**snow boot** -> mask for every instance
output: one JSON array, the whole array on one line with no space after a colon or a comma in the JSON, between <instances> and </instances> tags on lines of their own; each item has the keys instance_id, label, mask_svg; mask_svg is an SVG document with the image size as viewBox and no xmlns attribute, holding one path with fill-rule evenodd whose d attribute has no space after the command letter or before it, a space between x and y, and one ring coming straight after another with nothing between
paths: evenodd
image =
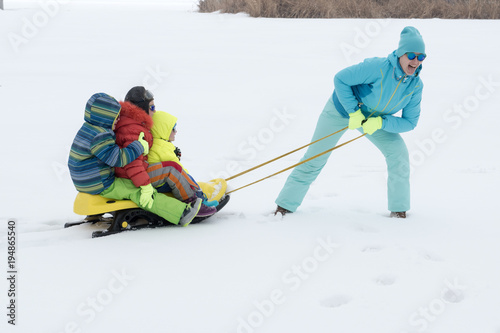
<instances>
[{"instance_id":1,"label":"snow boot","mask_svg":"<svg viewBox=\"0 0 500 333\"><path fill-rule=\"evenodd\" d=\"M208 206L202 203L200 208L196 216L197 217L207 217L212 215L216 213L217 212L217 208L212 206ZM197 200L201 200L203 199L199 199Z\"/></svg>"},{"instance_id":2,"label":"snow boot","mask_svg":"<svg viewBox=\"0 0 500 333\"><path fill-rule=\"evenodd\" d=\"M189 203L197 200L201 200L201 205L196 217L208 217L216 213L217 212L217 208L215 206L211 206L207 205L206 200L206 196L204 196L203 192L199 191L185 202Z\"/></svg>"},{"instance_id":3,"label":"snow boot","mask_svg":"<svg viewBox=\"0 0 500 333\"><path fill-rule=\"evenodd\" d=\"M390 217L393 218L406 218L406 212L391 212Z\"/></svg>"},{"instance_id":4,"label":"snow boot","mask_svg":"<svg viewBox=\"0 0 500 333\"><path fill-rule=\"evenodd\" d=\"M282 207L278 206L277 207L277 208L274 214L275 215L277 215L279 213L283 216L289 213L293 213L292 212Z\"/></svg>"},{"instance_id":5,"label":"snow boot","mask_svg":"<svg viewBox=\"0 0 500 333\"><path fill-rule=\"evenodd\" d=\"M180 219L179 224L180 225L184 227L188 226L193 220L197 215L200 210L202 203L202 199L198 198L194 200L190 203L189 203Z\"/></svg>"}]
</instances>

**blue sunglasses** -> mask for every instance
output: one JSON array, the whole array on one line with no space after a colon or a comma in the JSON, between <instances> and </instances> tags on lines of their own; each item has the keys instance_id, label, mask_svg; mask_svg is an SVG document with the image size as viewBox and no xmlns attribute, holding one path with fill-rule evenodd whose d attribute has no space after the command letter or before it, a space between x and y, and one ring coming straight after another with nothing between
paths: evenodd
<instances>
[{"instance_id":1,"label":"blue sunglasses","mask_svg":"<svg viewBox=\"0 0 500 333\"><path fill-rule=\"evenodd\" d=\"M413 59L417 58L418 61L423 61L426 57L426 55L422 53L418 55L416 53L412 52L411 52L406 53L406 54L409 60L413 60Z\"/></svg>"},{"instance_id":2,"label":"blue sunglasses","mask_svg":"<svg viewBox=\"0 0 500 333\"><path fill-rule=\"evenodd\" d=\"M150 111L155 111L155 105L154 104L149 107Z\"/></svg>"}]
</instances>

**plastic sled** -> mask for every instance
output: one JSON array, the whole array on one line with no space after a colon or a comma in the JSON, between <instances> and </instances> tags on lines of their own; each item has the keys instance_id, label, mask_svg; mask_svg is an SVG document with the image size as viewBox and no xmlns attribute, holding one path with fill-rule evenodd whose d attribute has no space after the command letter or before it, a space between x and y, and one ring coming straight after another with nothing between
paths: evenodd
<instances>
[{"instance_id":1,"label":"plastic sled","mask_svg":"<svg viewBox=\"0 0 500 333\"><path fill-rule=\"evenodd\" d=\"M159 216L150 212L143 210L130 200L116 200L105 198L99 195L95 195L79 192L75 200L73 209L76 214L86 216L82 221L69 223L65 223L65 228L88 223L105 223L110 225L107 229L100 231L93 231L92 238L115 234L127 230L132 230L144 228L152 228L171 225L173 224ZM209 201L214 200L220 201L216 211L218 211L223 208L229 200L229 195L225 194L227 190L227 184L225 180L220 178L205 182L198 182ZM208 217L197 217L190 223L198 223ZM163 195L172 196L169 192Z\"/></svg>"}]
</instances>

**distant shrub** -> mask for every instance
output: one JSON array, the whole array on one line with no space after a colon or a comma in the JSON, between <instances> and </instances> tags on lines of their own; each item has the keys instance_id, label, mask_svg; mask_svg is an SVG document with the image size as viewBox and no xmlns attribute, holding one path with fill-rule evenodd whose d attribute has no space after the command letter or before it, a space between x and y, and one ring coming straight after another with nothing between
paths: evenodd
<instances>
[{"instance_id":1,"label":"distant shrub","mask_svg":"<svg viewBox=\"0 0 500 333\"><path fill-rule=\"evenodd\" d=\"M298 18L434 18L457 19L500 19L500 0L200 0L198 6L200 12L210 12L219 11L223 13L235 13L244 12L253 17Z\"/></svg>"}]
</instances>

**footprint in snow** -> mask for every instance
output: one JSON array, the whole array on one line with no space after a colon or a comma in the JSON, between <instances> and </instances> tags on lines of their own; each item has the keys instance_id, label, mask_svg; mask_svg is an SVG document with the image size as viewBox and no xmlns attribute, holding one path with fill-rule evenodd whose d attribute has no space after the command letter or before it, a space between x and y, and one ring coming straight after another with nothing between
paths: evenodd
<instances>
[{"instance_id":1,"label":"footprint in snow","mask_svg":"<svg viewBox=\"0 0 500 333\"><path fill-rule=\"evenodd\" d=\"M383 247L378 245L373 245L371 246L367 246L362 249L362 252L370 253L379 252L383 250Z\"/></svg>"},{"instance_id":2,"label":"footprint in snow","mask_svg":"<svg viewBox=\"0 0 500 333\"><path fill-rule=\"evenodd\" d=\"M436 262L440 262L444 261L440 256L434 253L423 251L420 254L422 258L423 258L426 260Z\"/></svg>"},{"instance_id":3,"label":"footprint in snow","mask_svg":"<svg viewBox=\"0 0 500 333\"><path fill-rule=\"evenodd\" d=\"M321 301L320 300L320 305L324 307L331 308L337 308L344 305L348 304L351 300L351 297L344 295L336 295L331 297L330 297Z\"/></svg>"},{"instance_id":4,"label":"footprint in snow","mask_svg":"<svg viewBox=\"0 0 500 333\"><path fill-rule=\"evenodd\" d=\"M370 226L362 225L357 225L353 228L357 231L359 231L365 233L377 233L381 231L377 229Z\"/></svg>"},{"instance_id":5,"label":"footprint in snow","mask_svg":"<svg viewBox=\"0 0 500 333\"><path fill-rule=\"evenodd\" d=\"M396 279L394 276L390 275L381 275L377 277L374 280L375 283L382 286L389 286L395 283Z\"/></svg>"},{"instance_id":6,"label":"footprint in snow","mask_svg":"<svg viewBox=\"0 0 500 333\"><path fill-rule=\"evenodd\" d=\"M465 298L464 292L462 290L454 288L448 288L447 290L443 292L442 297L443 300L448 302L451 303L458 303L462 302Z\"/></svg>"}]
</instances>

